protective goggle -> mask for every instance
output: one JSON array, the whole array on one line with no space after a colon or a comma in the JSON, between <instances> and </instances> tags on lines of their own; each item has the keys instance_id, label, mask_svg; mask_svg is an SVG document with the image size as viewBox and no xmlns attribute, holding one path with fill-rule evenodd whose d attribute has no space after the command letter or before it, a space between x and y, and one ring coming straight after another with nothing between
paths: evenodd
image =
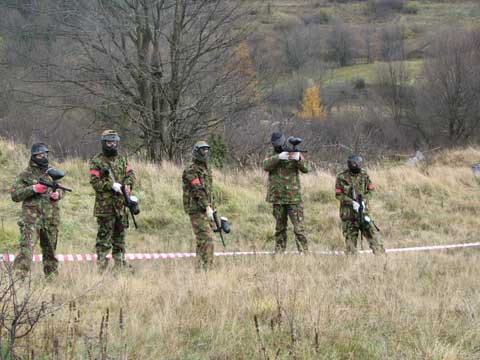
<instances>
[{"instance_id":1,"label":"protective goggle","mask_svg":"<svg viewBox=\"0 0 480 360\"><path fill-rule=\"evenodd\" d=\"M112 135L106 135L102 136L101 140L104 141L120 141L120 137L119 136L115 134L110 134Z\"/></svg>"}]
</instances>

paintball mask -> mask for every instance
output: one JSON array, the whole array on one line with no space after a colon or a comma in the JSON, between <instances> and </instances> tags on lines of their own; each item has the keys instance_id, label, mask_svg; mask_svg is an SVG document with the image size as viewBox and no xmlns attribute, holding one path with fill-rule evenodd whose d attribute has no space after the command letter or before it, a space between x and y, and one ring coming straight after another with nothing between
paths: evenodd
<instances>
[{"instance_id":1,"label":"paintball mask","mask_svg":"<svg viewBox=\"0 0 480 360\"><path fill-rule=\"evenodd\" d=\"M360 173L363 165L363 159L361 156L354 154L353 154L349 156L347 162L348 167L351 173L356 174Z\"/></svg>"},{"instance_id":2,"label":"paintball mask","mask_svg":"<svg viewBox=\"0 0 480 360\"><path fill-rule=\"evenodd\" d=\"M49 150L47 147L44 143L36 143L32 145L31 150L31 161L38 165L38 166L47 170L49 162L48 157ZM45 156L40 158L36 158L38 157L36 156L41 154L45 154Z\"/></svg>"},{"instance_id":3,"label":"paintball mask","mask_svg":"<svg viewBox=\"0 0 480 360\"><path fill-rule=\"evenodd\" d=\"M273 132L271 136L271 143L276 153L281 153L283 150L283 146L285 143L285 136L280 132Z\"/></svg>"},{"instance_id":4,"label":"paintball mask","mask_svg":"<svg viewBox=\"0 0 480 360\"><path fill-rule=\"evenodd\" d=\"M196 142L193 148L192 153L194 159L200 162L206 163L208 161L209 155L209 151L210 147L207 142L203 141L199 141L197 142Z\"/></svg>"},{"instance_id":5,"label":"paintball mask","mask_svg":"<svg viewBox=\"0 0 480 360\"><path fill-rule=\"evenodd\" d=\"M105 156L110 157L116 156L118 153L118 149L117 149L120 138L117 132L113 130L106 130L102 133L101 137L102 151Z\"/></svg>"}]
</instances>

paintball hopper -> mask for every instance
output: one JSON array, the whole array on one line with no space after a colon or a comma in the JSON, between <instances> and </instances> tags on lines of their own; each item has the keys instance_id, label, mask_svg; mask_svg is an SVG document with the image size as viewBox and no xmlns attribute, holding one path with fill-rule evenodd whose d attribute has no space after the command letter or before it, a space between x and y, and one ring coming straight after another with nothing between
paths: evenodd
<instances>
[{"instance_id":1,"label":"paintball hopper","mask_svg":"<svg viewBox=\"0 0 480 360\"><path fill-rule=\"evenodd\" d=\"M472 171L475 177L480 177L480 164L476 164L472 166Z\"/></svg>"},{"instance_id":2,"label":"paintball hopper","mask_svg":"<svg viewBox=\"0 0 480 360\"><path fill-rule=\"evenodd\" d=\"M228 234L231 230L230 231L230 226L228 222L228 218L224 217L221 217L221 227L223 231L224 232Z\"/></svg>"},{"instance_id":3,"label":"paintball hopper","mask_svg":"<svg viewBox=\"0 0 480 360\"><path fill-rule=\"evenodd\" d=\"M138 198L135 196L133 195L129 197L129 201L127 205L128 208L131 209L131 210L134 215L138 215L140 212L139 206L138 203Z\"/></svg>"},{"instance_id":4,"label":"paintball hopper","mask_svg":"<svg viewBox=\"0 0 480 360\"><path fill-rule=\"evenodd\" d=\"M287 140L291 145L295 147L304 141L302 140L304 139L293 137L289 137Z\"/></svg>"},{"instance_id":5,"label":"paintball hopper","mask_svg":"<svg viewBox=\"0 0 480 360\"><path fill-rule=\"evenodd\" d=\"M47 169L46 174L50 176L54 181L57 181L61 179L65 176L65 172L62 171L57 169L52 168L48 168L50 169Z\"/></svg>"},{"instance_id":6,"label":"paintball hopper","mask_svg":"<svg viewBox=\"0 0 480 360\"><path fill-rule=\"evenodd\" d=\"M63 186L62 184L58 183L58 181L62 179L65 175L65 172L52 168L48 168L46 172L47 175L51 177L54 181L49 181L45 179L39 179L39 183L50 188L54 191L56 191L59 189L69 192L73 191L72 190Z\"/></svg>"}]
</instances>

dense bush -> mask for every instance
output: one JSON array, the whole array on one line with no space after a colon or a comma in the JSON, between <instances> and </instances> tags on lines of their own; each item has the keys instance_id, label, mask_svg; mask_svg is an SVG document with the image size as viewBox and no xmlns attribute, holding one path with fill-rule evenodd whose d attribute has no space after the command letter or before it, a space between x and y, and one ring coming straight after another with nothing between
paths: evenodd
<instances>
[{"instance_id":1,"label":"dense bush","mask_svg":"<svg viewBox=\"0 0 480 360\"><path fill-rule=\"evenodd\" d=\"M369 0L367 6L367 15L376 18L380 18L387 17L397 12L402 11L405 6L407 2L406 0Z\"/></svg>"},{"instance_id":2,"label":"dense bush","mask_svg":"<svg viewBox=\"0 0 480 360\"><path fill-rule=\"evenodd\" d=\"M419 6L415 3L408 3L403 7L402 12L406 14L417 14L419 10L418 7Z\"/></svg>"}]
</instances>

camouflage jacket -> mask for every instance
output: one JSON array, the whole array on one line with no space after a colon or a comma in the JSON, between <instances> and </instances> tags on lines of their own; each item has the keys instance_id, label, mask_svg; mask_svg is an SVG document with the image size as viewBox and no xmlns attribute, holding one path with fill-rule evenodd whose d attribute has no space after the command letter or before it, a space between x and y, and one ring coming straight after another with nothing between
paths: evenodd
<instances>
[{"instance_id":1,"label":"camouflage jacket","mask_svg":"<svg viewBox=\"0 0 480 360\"><path fill-rule=\"evenodd\" d=\"M13 202L22 202L22 222L28 224L36 223L40 221L44 221L48 224L58 226L60 218L58 201L50 199L50 195L53 189L48 188L46 193L42 194L35 193L33 189L33 185L37 184L40 178L49 181L53 180L44 172L46 171L31 161L30 161L29 166L15 178L14 182L10 191ZM61 199L63 196L63 190L58 190Z\"/></svg>"},{"instance_id":2,"label":"camouflage jacket","mask_svg":"<svg viewBox=\"0 0 480 360\"><path fill-rule=\"evenodd\" d=\"M182 176L183 188L183 203L185 212L188 213L204 212L207 206L209 205L213 206L212 186L212 173L208 165L194 160L184 171Z\"/></svg>"},{"instance_id":3,"label":"camouflage jacket","mask_svg":"<svg viewBox=\"0 0 480 360\"><path fill-rule=\"evenodd\" d=\"M135 174L132 167L129 165L126 157L119 155L110 158L100 153L91 159L90 166L90 183L95 191L95 197L94 216L98 217L114 215L124 216L126 213L123 194L114 192L112 186L115 181L121 184L128 185L132 188L135 183ZM110 170L110 174L106 174L106 170Z\"/></svg>"},{"instance_id":4,"label":"camouflage jacket","mask_svg":"<svg viewBox=\"0 0 480 360\"><path fill-rule=\"evenodd\" d=\"M340 202L340 214L341 220L356 220L357 213L353 210L352 201L353 188L355 190L355 194L357 198L360 193L366 206L365 211L364 209L366 215L368 212L368 204L375 189L375 187L372 183L367 173L363 170L358 174L352 174L349 169L347 169L337 175L335 189L335 196Z\"/></svg>"},{"instance_id":5,"label":"camouflage jacket","mask_svg":"<svg viewBox=\"0 0 480 360\"><path fill-rule=\"evenodd\" d=\"M302 159L298 161L292 160L280 160L279 155L272 150L270 150L263 162L263 169L269 173L268 180L268 188L266 197L266 201L277 204L298 204L302 202L301 187L299 175L299 172L306 173L310 171L310 167L307 161Z\"/></svg>"}]
</instances>

